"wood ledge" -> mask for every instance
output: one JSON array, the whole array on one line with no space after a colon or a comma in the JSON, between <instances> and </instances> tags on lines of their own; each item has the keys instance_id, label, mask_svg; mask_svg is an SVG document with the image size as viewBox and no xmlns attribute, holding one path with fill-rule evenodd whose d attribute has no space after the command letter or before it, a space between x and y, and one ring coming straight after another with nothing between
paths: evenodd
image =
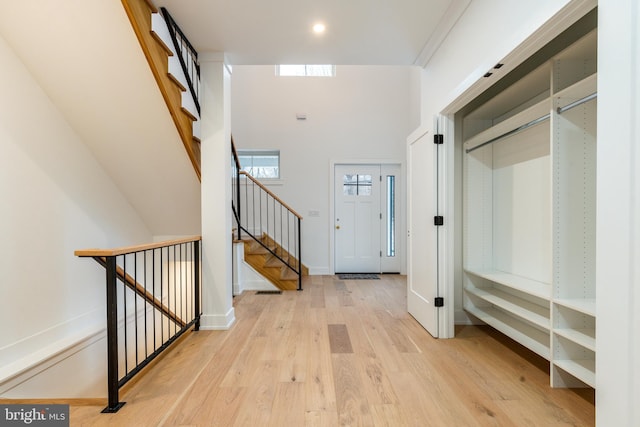
<instances>
[{"instance_id":1,"label":"wood ledge","mask_svg":"<svg viewBox=\"0 0 640 427\"><path fill-rule=\"evenodd\" d=\"M78 250L74 251L74 255L80 257L97 257L116 256L141 251L161 248L162 247L197 241L201 240L202 236L194 236L186 238L178 239L146 244L109 249L98 249L94 248Z\"/></svg>"}]
</instances>

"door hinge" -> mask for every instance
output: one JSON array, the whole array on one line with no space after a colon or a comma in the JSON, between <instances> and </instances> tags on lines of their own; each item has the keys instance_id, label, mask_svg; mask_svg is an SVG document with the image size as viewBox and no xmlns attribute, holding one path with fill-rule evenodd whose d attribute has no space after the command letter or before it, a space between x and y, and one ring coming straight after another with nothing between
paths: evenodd
<instances>
[{"instance_id":1,"label":"door hinge","mask_svg":"<svg viewBox=\"0 0 640 427\"><path fill-rule=\"evenodd\" d=\"M434 225L436 226L440 226L444 225L444 220L443 216L434 216Z\"/></svg>"},{"instance_id":2,"label":"door hinge","mask_svg":"<svg viewBox=\"0 0 640 427\"><path fill-rule=\"evenodd\" d=\"M444 140L443 138L443 134L434 134L434 144L439 144L437 145L443 144Z\"/></svg>"},{"instance_id":3,"label":"door hinge","mask_svg":"<svg viewBox=\"0 0 640 427\"><path fill-rule=\"evenodd\" d=\"M442 297L435 297L434 302L434 306L437 307L443 307L444 305L444 298Z\"/></svg>"},{"instance_id":4,"label":"door hinge","mask_svg":"<svg viewBox=\"0 0 640 427\"><path fill-rule=\"evenodd\" d=\"M380 257L382 257L382 251L380 251Z\"/></svg>"},{"instance_id":5,"label":"door hinge","mask_svg":"<svg viewBox=\"0 0 640 427\"><path fill-rule=\"evenodd\" d=\"M382 219L382 213L379 214L379 219Z\"/></svg>"}]
</instances>

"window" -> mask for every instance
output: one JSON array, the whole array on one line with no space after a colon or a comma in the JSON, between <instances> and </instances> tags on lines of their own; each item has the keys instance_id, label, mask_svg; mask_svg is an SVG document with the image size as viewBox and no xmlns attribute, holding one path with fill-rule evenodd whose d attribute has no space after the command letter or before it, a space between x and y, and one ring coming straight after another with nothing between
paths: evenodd
<instances>
[{"instance_id":1,"label":"window","mask_svg":"<svg viewBox=\"0 0 640 427\"><path fill-rule=\"evenodd\" d=\"M280 179L280 174L279 164L280 160L280 150L239 150L237 151L241 169L257 179Z\"/></svg>"},{"instance_id":2,"label":"window","mask_svg":"<svg viewBox=\"0 0 640 427\"><path fill-rule=\"evenodd\" d=\"M387 192L386 196L387 200L386 206L387 210L386 215L386 230L387 238L386 257L394 257L396 254L395 240L396 241L395 231L396 227L395 212L395 192L396 194L395 185L395 175L387 175Z\"/></svg>"},{"instance_id":3,"label":"window","mask_svg":"<svg viewBox=\"0 0 640 427\"><path fill-rule=\"evenodd\" d=\"M372 188L372 175L367 175L347 174L343 176L343 194L347 196L371 196Z\"/></svg>"},{"instance_id":4,"label":"window","mask_svg":"<svg viewBox=\"0 0 640 427\"><path fill-rule=\"evenodd\" d=\"M290 76L325 77L333 77L336 73L336 69L335 65L310 65L306 64L298 65L286 65L282 64L280 65L276 65L276 76Z\"/></svg>"}]
</instances>

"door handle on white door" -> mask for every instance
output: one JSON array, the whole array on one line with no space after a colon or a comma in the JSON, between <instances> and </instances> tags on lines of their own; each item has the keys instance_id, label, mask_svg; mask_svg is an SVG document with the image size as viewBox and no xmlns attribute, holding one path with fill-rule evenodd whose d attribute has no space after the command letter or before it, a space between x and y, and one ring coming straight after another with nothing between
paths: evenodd
<instances>
[{"instance_id":1,"label":"door handle on white door","mask_svg":"<svg viewBox=\"0 0 640 427\"><path fill-rule=\"evenodd\" d=\"M336 229L340 229L340 226L338 225L335 226Z\"/></svg>"}]
</instances>

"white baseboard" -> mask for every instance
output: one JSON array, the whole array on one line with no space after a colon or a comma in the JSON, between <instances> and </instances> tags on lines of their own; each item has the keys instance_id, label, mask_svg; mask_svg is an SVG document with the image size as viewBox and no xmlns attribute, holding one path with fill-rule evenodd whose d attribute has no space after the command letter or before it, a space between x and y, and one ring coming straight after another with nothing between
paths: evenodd
<instances>
[{"instance_id":1,"label":"white baseboard","mask_svg":"<svg viewBox=\"0 0 640 427\"><path fill-rule=\"evenodd\" d=\"M309 271L309 275L333 275L334 273L327 267L308 267Z\"/></svg>"},{"instance_id":2,"label":"white baseboard","mask_svg":"<svg viewBox=\"0 0 640 427\"><path fill-rule=\"evenodd\" d=\"M233 306L226 314L203 314L200 319L200 330L228 330L235 322L235 314Z\"/></svg>"}]
</instances>

